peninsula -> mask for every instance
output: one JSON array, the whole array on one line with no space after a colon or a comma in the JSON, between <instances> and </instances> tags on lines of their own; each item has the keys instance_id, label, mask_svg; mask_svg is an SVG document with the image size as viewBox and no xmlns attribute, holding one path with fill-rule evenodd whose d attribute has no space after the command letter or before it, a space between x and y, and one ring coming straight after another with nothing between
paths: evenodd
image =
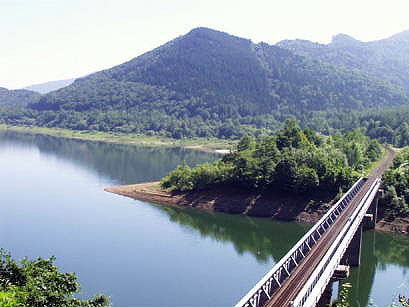
<instances>
[{"instance_id":1,"label":"peninsula","mask_svg":"<svg viewBox=\"0 0 409 307\"><path fill-rule=\"evenodd\" d=\"M250 137L243 138L238 144L236 149L213 164L205 164L192 168L184 164L163 178L161 182L155 182L105 188L105 191L141 200L164 205L191 207L210 211L259 217L266 217L286 221L294 220L300 222L315 223L360 176L370 176L380 162L385 160L392 161L396 151L390 149L385 153L376 141L371 141L358 131L326 137L317 135L308 130L302 131L294 121L288 121L283 129L274 137L267 137L256 140ZM377 229L389 232L408 233L409 220L404 202L401 208L388 205L404 199L396 194L390 184L392 173L388 171L384 195L381 198ZM402 154L406 156L406 149ZM402 159L400 154L398 160Z\"/></svg>"}]
</instances>

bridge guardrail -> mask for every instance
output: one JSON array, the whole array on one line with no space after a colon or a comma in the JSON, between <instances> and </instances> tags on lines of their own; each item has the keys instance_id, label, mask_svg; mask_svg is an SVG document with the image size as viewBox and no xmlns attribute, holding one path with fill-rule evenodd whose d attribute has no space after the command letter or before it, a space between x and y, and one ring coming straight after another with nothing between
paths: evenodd
<instances>
[{"instance_id":1,"label":"bridge guardrail","mask_svg":"<svg viewBox=\"0 0 409 307\"><path fill-rule=\"evenodd\" d=\"M287 279L298 265L306 256L311 249L334 222L341 213L348 205L352 199L359 191L365 183L367 179L365 178L360 178L344 195L293 247L280 261L276 263L270 271L234 306L237 307L258 307L263 306L265 302L269 300L274 292L281 287L282 283Z\"/></svg>"},{"instance_id":2,"label":"bridge guardrail","mask_svg":"<svg viewBox=\"0 0 409 307\"><path fill-rule=\"evenodd\" d=\"M293 307L306 307L315 306L333 275L336 267L340 262L354 235L361 223L380 186L381 180L377 178L372 185L361 201L359 207L354 212L346 223L347 227L344 227L322 259L320 263L308 279L304 287L293 301Z\"/></svg>"}]
</instances>

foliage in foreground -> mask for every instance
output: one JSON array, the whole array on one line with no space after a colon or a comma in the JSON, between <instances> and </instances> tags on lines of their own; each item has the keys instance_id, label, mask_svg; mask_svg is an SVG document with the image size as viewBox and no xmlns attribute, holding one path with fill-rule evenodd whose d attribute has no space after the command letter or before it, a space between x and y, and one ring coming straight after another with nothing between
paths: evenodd
<instances>
[{"instance_id":1,"label":"foliage in foreground","mask_svg":"<svg viewBox=\"0 0 409 307\"><path fill-rule=\"evenodd\" d=\"M335 192L349 187L355 179L359 177L361 172L382 155L383 150L377 141L371 141L358 130L353 131L344 135L338 133L330 137L319 136L311 129L302 130L294 120L289 120L275 137L267 136L256 139L248 136L241 139L234 151L226 155L220 160L211 164L202 164L192 169L184 163L161 180L161 184L163 188L179 191L188 191L204 189L216 185L230 185L255 190L277 190L289 193L312 193L324 190Z\"/></svg>"},{"instance_id":2,"label":"foliage in foreground","mask_svg":"<svg viewBox=\"0 0 409 307\"><path fill-rule=\"evenodd\" d=\"M391 167L384 173L383 180L385 191L384 195L380 199L380 204L386 208L386 213L388 217L393 218L399 216L409 216L409 147L405 147L395 158Z\"/></svg>"},{"instance_id":3,"label":"foliage in foreground","mask_svg":"<svg viewBox=\"0 0 409 307\"><path fill-rule=\"evenodd\" d=\"M35 260L22 259L20 264L13 260L9 254L0 248L0 307L104 307L110 306L109 300L106 296L98 295L91 299L87 300L83 300L73 297L80 291L80 286L74 273L64 273L60 272L54 262L56 258L45 259L39 258Z\"/></svg>"},{"instance_id":4,"label":"foliage in foreground","mask_svg":"<svg viewBox=\"0 0 409 307\"><path fill-rule=\"evenodd\" d=\"M333 307L351 307L351 305L349 301L348 302L348 297L351 286L351 284L349 283L345 283L343 284L342 284L340 292L339 297L335 302L330 305ZM399 295L397 298L397 302L394 302L389 306L394 307L409 307L409 299L404 296ZM370 304L370 306L375 306L372 304Z\"/></svg>"}]
</instances>

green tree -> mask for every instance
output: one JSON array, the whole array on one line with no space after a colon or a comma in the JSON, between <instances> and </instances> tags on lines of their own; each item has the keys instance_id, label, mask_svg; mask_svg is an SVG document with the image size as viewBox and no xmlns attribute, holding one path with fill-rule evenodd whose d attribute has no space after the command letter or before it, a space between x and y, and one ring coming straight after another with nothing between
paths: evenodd
<instances>
[{"instance_id":1,"label":"green tree","mask_svg":"<svg viewBox=\"0 0 409 307\"><path fill-rule=\"evenodd\" d=\"M40 258L33 260L23 259L19 265L10 255L3 250L0 250L0 302L7 306L7 304L16 304L10 306L17 307L42 307L46 306L51 307L105 307L109 306L109 299L105 296L99 295L92 299L86 300L82 300L75 297L80 288L79 284L76 277L73 273L64 273L60 272L54 262L56 258L44 259Z\"/></svg>"},{"instance_id":2,"label":"green tree","mask_svg":"<svg viewBox=\"0 0 409 307\"><path fill-rule=\"evenodd\" d=\"M284 127L277 135L277 146L279 150L281 150L286 147L300 148L308 143L307 137L304 134L299 126L295 120L286 120Z\"/></svg>"}]
</instances>

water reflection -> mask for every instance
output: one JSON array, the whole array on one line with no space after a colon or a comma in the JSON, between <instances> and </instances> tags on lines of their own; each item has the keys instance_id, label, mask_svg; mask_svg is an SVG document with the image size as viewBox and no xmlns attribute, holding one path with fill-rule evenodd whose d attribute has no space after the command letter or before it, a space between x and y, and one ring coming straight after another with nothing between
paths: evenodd
<instances>
[{"instance_id":1,"label":"water reflection","mask_svg":"<svg viewBox=\"0 0 409 307\"><path fill-rule=\"evenodd\" d=\"M409 266L409 238L404 236L388 234L384 234L376 233L376 243L374 251L375 255L378 260L378 269L385 271L387 264L395 264L403 268L405 275Z\"/></svg>"},{"instance_id":2,"label":"water reflection","mask_svg":"<svg viewBox=\"0 0 409 307\"><path fill-rule=\"evenodd\" d=\"M38 149L42 154L74 162L82 167L97 173L101 177L107 177L116 184L130 184L158 180L175 168L184 161L191 166L201 163L213 161L221 157L219 155L176 147L167 148L163 147L148 147L112 144L54 137L36 134L29 134L11 131L0 131L0 146L30 146Z\"/></svg>"},{"instance_id":3,"label":"water reflection","mask_svg":"<svg viewBox=\"0 0 409 307\"><path fill-rule=\"evenodd\" d=\"M392 302L392 296L397 293L399 287L405 280L406 273L409 266L409 239L404 236L367 231L363 234L361 261L361 266L351 269L351 274L348 280L344 281L351 283L352 287L350 291L349 300L353 306L368 306L369 303L374 303L378 306L389 306ZM391 266L397 266L401 267L400 272L403 276L396 276L401 274L391 273L395 270ZM376 277L387 271L391 272L380 280Z\"/></svg>"},{"instance_id":4,"label":"water reflection","mask_svg":"<svg viewBox=\"0 0 409 307\"><path fill-rule=\"evenodd\" d=\"M240 254L248 252L254 255L259 262L266 262L272 259L276 262L289 251L292 247L301 237L308 230L309 226L295 223L283 223L272 221L268 219L261 219L239 216L234 216L218 213L214 213L187 208L165 207L161 206L162 210L166 212L172 222L176 222L183 226L187 226L188 229L193 229L199 232L202 237L209 237L217 241L228 242L233 243L235 250Z\"/></svg>"},{"instance_id":5,"label":"water reflection","mask_svg":"<svg viewBox=\"0 0 409 307\"><path fill-rule=\"evenodd\" d=\"M311 226L294 223L281 223L269 220L213 213L187 208L164 207L158 206L163 211L167 213L171 221L175 222L189 230L195 230L203 237L209 237L217 241L233 243L235 249L238 254L251 253L260 263L277 262L285 255ZM370 302L374 302L379 306L389 306L392 301L391 296L399 291L399 287L402 282L402 278L391 271L390 265L398 265L404 277L409 267L409 238L402 236L368 231L363 234L361 264L358 268L352 268L350 277L345 282L353 284L349 296L349 300L352 306L370 306ZM388 272L390 272L387 279L375 280L376 275L383 271ZM395 282L390 282L391 278Z\"/></svg>"}]
</instances>

